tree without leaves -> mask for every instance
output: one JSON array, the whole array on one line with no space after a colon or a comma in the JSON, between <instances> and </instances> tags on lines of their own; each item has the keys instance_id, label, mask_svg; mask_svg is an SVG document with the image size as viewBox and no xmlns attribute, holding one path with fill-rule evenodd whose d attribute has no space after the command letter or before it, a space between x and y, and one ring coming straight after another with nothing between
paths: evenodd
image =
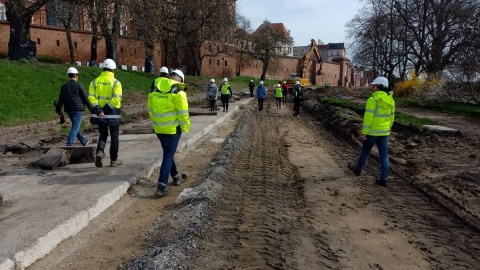
<instances>
[{"instance_id":1,"label":"tree without leaves","mask_svg":"<svg viewBox=\"0 0 480 270\"><path fill-rule=\"evenodd\" d=\"M252 53L252 56L262 62L262 73L260 78L264 81L266 73L269 68L269 65L274 63L274 59L276 55L277 48L280 44L289 42L288 38L286 37L284 33L273 28L271 23L269 21L265 21L252 35L252 39L254 46Z\"/></svg>"},{"instance_id":2,"label":"tree without leaves","mask_svg":"<svg viewBox=\"0 0 480 270\"><path fill-rule=\"evenodd\" d=\"M236 75L239 76L241 75L241 69L243 64L249 62L251 58L251 50L252 46L251 35L252 30L250 21L242 15L237 13L237 17L236 21L237 25L234 35L234 39L236 40L237 49L235 54L236 62Z\"/></svg>"}]
</instances>

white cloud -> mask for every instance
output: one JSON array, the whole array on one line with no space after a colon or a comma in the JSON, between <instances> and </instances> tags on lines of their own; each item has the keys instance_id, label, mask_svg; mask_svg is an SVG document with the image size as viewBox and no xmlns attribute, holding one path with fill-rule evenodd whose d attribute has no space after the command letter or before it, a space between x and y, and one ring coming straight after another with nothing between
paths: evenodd
<instances>
[{"instance_id":1,"label":"white cloud","mask_svg":"<svg viewBox=\"0 0 480 270\"><path fill-rule=\"evenodd\" d=\"M359 11L362 6L361 0L278 0L237 0L237 11L250 20L254 31L265 19L271 22L280 22L284 24L294 39L296 46L309 45L311 39L319 39L325 43L347 42L345 29L345 24L353 18Z\"/></svg>"}]
</instances>

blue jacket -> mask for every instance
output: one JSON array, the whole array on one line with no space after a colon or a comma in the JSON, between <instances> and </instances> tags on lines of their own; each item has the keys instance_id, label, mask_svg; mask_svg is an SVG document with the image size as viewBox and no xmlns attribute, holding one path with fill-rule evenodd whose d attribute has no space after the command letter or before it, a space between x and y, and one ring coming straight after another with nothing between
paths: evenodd
<instances>
[{"instance_id":1,"label":"blue jacket","mask_svg":"<svg viewBox=\"0 0 480 270\"><path fill-rule=\"evenodd\" d=\"M257 88L257 98L265 98L266 94L266 87L265 89L264 85L259 85Z\"/></svg>"}]
</instances>

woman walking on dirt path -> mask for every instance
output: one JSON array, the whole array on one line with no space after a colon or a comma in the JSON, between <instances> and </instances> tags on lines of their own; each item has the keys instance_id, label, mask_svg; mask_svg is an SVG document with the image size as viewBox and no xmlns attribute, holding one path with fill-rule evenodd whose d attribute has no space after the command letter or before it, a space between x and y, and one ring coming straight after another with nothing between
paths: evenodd
<instances>
[{"instance_id":1,"label":"woman walking on dirt path","mask_svg":"<svg viewBox=\"0 0 480 270\"><path fill-rule=\"evenodd\" d=\"M280 84L277 84L275 90L275 97L277 108L277 109L281 109L281 108L283 97L282 89Z\"/></svg>"},{"instance_id":2,"label":"woman walking on dirt path","mask_svg":"<svg viewBox=\"0 0 480 270\"><path fill-rule=\"evenodd\" d=\"M388 147L389 137L392 125L393 125L395 112L395 103L392 96L388 94L388 80L384 77L378 77L371 83L372 89L372 96L368 98L364 115L362 133L361 139L363 143L362 149L356 165L348 164L348 168L357 176L359 176L366 163L368 157L372 147L376 144L378 149L381 169L380 176L375 182L375 183L385 187L387 185L389 170Z\"/></svg>"},{"instance_id":3,"label":"woman walking on dirt path","mask_svg":"<svg viewBox=\"0 0 480 270\"><path fill-rule=\"evenodd\" d=\"M262 111L263 109L264 101L266 94L266 88L264 86L264 82L262 81L260 81L260 83L258 87L257 88L257 93L256 93L258 101L259 111Z\"/></svg>"}]
</instances>

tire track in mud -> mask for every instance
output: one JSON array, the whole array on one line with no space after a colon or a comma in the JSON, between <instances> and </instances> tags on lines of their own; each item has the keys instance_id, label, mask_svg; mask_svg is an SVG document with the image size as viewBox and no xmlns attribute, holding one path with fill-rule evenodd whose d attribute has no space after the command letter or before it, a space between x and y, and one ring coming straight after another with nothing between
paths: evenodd
<instances>
[{"instance_id":1,"label":"tire track in mud","mask_svg":"<svg viewBox=\"0 0 480 270\"><path fill-rule=\"evenodd\" d=\"M248 136L241 136L236 144L240 146L237 152L232 155L231 167L223 188L223 193L209 232L211 239L205 248L211 254L215 254L215 260L209 260L209 269L228 269L232 267L236 269L295 269L295 262L292 258L295 246L295 241L290 235L295 226L298 213L297 208L302 206L302 185L297 182L296 169L288 161L287 150L279 130L282 118L270 115L268 105L265 110L261 112L253 111L245 112L237 129Z\"/></svg>"},{"instance_id":2,"label":"tire track in mud","mask_svg":"<svg viewBox=\"0 0 480 270\"><path fill-rule=\"evenodd\" d=\"M450 210L446 208L416 186L413 179L409 178L403 168L392 166L390 185L386 188L373 185L373 181L379 173L379 165L375 158L369 157L369 163L361 177L356 177L355 184L361 187L363 191L358 201L374 204L387 219L388 227L392 230L401 231L409 237L410 243L423 252L429 260L432 269L477 269L480 264L480 236L477 230L466 223ZM331 143L325 147L339 164L345 164L345 169L348 161L355 161L360 150L345 146L350 144L318 124L317 133Z\"/></svg>"}]
</instances>

